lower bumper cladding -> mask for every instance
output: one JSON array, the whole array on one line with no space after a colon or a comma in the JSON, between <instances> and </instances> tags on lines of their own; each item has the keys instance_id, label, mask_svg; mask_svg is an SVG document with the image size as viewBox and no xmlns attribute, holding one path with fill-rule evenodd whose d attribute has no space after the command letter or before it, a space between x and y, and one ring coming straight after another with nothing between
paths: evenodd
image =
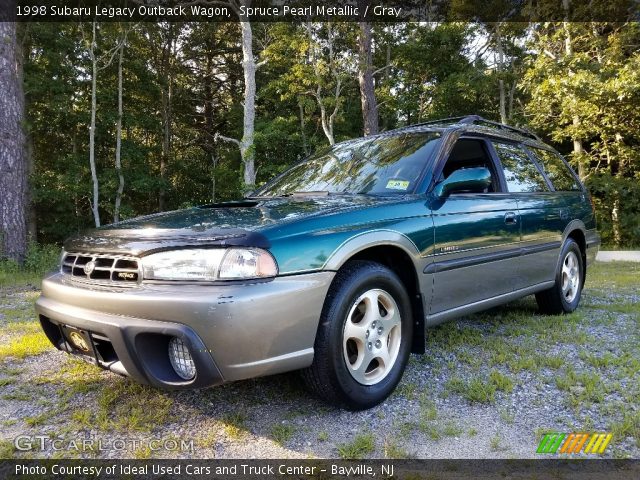
<instances>
[{"instance_id":1,"label":"lower bumper cladding","mask_svg":"<svg viewBox=\"0 0 640 480\"><path fill-rule=\"evenodd\" d=\"M223 378L212 357L202 341L192 329L185 325L137 319L131 319L123 326L105 323L94 324L88 319L71 319L67 316L63 321L52 318L56 313L47 311L46 300L39 304L40 322L47 337L56 348L79 357L104 369L133 378L139 382L166 389L188 389L209 387L223 383ZM191 356L195 370L194 378L183 379L172 366L169 354L169 343L176 338L180 340Z\"/></svg>"}]
</instances>

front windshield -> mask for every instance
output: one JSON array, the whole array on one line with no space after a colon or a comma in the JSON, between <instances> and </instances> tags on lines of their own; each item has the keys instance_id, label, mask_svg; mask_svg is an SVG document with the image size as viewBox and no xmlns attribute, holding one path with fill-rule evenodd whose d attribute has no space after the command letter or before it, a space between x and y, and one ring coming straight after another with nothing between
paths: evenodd
<instances>
[{"instance_id":1,"label":"front windshield","mask_svg":"<svg viewBox=\"0 0 640 480\"><path fill-rule=\"evenodd\" d=\"M255 193L256 196L280 196L294 193L311 192L345 193L352 194L376 194L405 193L413 191L424 167L439 141L441 135L437 132L416 133L360 139L335 145L328 150L316 154L296 165Z\"/></svg>"}]
</instances>

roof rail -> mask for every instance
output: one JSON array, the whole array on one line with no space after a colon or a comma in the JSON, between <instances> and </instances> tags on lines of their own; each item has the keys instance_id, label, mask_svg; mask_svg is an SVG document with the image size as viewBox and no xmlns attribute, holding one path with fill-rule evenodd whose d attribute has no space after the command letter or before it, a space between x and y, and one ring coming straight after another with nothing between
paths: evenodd
<instances>
[{"instance_id":1,"label":"roof rail","mask_svg":"<svg viewBox=\"0 0 640 480\"><path fill-rule=\"evenodd\" d=\"M466 116L452 117L413 124L403 128L418 126L442 124L442 123L455 124L463 124L470 125L477 124L481 125L483 124L509 131L514 132L532 139L540 140L540 137L524 128L515 127L486 119L478 115L468 115Z\"/></svg>"},{"instance_id":2,"label":"roof rail","mask_svg":"<svg viewBox=\"0 0 640 480\"><path fill-rule=\"evenodd\" d=\"M416 126L430 125L444 123L448 123L452 124L459 123L463 123L461 122L470 116L458 116L456 117L449 117L441 119L434 120L422 122L405 126L399 128L408 128Z\"/></svg>"},{"instance_id":3,"label":"roof rail","mask_svg":"<svg viewBox=\"0 0 640 480\"><path fill-rule=\"evenodd\" d=\"M501 123L485 119L477 115L471 115L466 117L459 123L476 124L484 124L495 127L505 130L511 131L530 138L537 140L541 139L534 133L524 128L515 127Z\"/></svg>"}]
</instances>

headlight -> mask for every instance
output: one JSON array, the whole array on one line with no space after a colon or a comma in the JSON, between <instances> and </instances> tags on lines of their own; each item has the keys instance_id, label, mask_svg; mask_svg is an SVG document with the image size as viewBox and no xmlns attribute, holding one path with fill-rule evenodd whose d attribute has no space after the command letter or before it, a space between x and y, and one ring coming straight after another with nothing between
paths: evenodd
<instances>
[{"instance_id":1,"label":"headlight","mask_svg":"<svg viewBox=\"0 0 640 480\"><path fill-rule=\"evenodd\" d=\"M277 276L278 270L275 261L269 252L256 248L238 248L193 249L177 250L156 253L142 258L143 273L144 279L157 280L201 280L206 281L265 278Z\"/></svg>"}]
</instances>

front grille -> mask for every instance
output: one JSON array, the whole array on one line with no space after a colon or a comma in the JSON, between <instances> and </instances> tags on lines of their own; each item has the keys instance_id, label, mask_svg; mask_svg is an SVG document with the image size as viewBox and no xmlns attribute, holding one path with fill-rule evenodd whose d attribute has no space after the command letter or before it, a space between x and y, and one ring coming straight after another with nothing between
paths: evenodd
<instances>
[{"instance_id":1,"label":"front grille","mask_svg":"<svg viewBox=\"0 0 640 480\"><path fill-rule=\"evenodd\" d=\"M139 260L133 257L98 254L70 253L65 253L62 260L61 267L61 272L80 279L98 282L115 283L126 284L137 283L140 278L140 269Z\"/></svg>"}]
</instances>

